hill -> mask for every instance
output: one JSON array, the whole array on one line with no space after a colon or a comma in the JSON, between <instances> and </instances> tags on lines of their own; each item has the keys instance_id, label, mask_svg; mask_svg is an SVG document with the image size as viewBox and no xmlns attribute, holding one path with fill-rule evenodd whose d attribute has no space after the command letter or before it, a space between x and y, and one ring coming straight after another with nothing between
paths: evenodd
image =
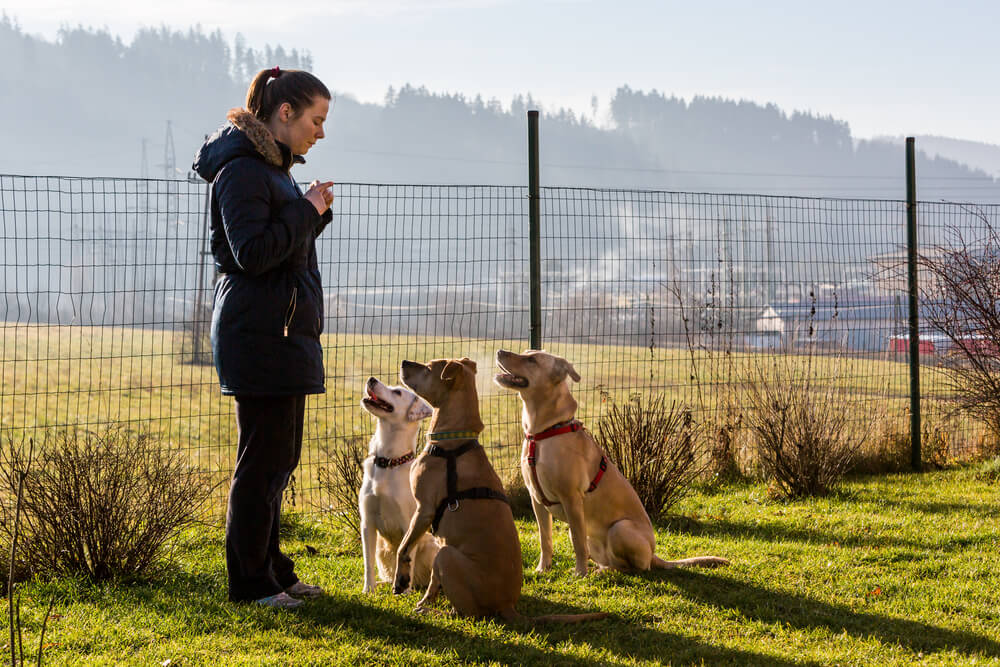
<instances>
[{"instance_id":1,"label":"hill","mask_svg":"<svg viewBox=\"0 0 1000 667\"><path fill-rule=\"evenodd\" d=\"M526 109L543 107L541 138L543 185L581 186L897 199L904 195L902 150L895 141L855 141L846 122L831 117L785 111L772 104L704 97L685 100L656 91L641 91L622 86L610 101L610 123L597 125L593 119L564 109L546 109L543 101L518 96L508 102L434 92L415 84L388 90L383 104L363 104L344 91L336 91L326 142L309 155L309 163L295 172L298 179L329 178L342 182L525 184L526 180ZM64 28L53 42L26 34L6 15L0 21L0 85L29 104L5 104L0 110L5 150L0 155L1 173L52 175L186 177L192 155L204 136L222 124L227 109L241 104L250 75L263 66L312 68L310 55L276 47L252 48L238 35L231 44L218 32L206 34L196 27L183 32L164 27L140 30L129 43L100 29ZM975 201L1000 201L995 164L936 149L920 152L918 173L921 198ZM335 91L336 80L317 71Z\"/></svg>"}]
</instances>

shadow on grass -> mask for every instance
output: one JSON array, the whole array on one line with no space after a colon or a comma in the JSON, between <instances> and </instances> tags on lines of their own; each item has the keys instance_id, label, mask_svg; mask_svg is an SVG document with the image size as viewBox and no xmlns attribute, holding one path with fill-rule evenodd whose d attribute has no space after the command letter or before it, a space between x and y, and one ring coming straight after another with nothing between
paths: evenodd
<instances>
[{"instance_id":1,"label":"shadow on grass","mask_svg":"<svg viewBox=\"0 0 1000 667\"><path fill-rule=\"evenodd\" d=\"M677 634L664 632L643 625L643 619L635 620L614 614L607 619L568 625L519 621L507 625L493 620L463 621L416 614L412 610L420 596L412 593L406 596L407 610L385 609L384 591L368 602L362 597L333 591L291 612L259 609L251 605L235 605L225 601L224 582L220 588L218 577L174 572L167 589L162 583L119 590L122 604L152 610L164 617L184 616L194 620L199 633L212 633L227 637L240 632L250 617L257 628L284 634L306 642L327 639L335 632L357 637L360 641L425 652L463 662L532 665L593 665L595 658L570 655L574 647L585 647L610 654L661 663L690 664L774 665L780 667L813 664L746 650L727 648ZM531 596L522 596L518 609L528 616L595 612L600 608L584 609ZM373 654L371 663L399 660L399 655L384 654L381 661ZM452 607L442 599L436 608L449 611Z\"/></svg>"},{"instance_id":2,"label":"shadow on grass","mask_svg":"<svg viewBox=\"0 0 1000 667\"><path fill-rule=\"evenodd\" d=\"M321 636L327 626L335 625L372 638L382 638L387 644L400 645L436 653L454 655L464 662L482 662L495 661L501 664L540 664L593 665L593 659L567 655L560 650L568 645L585 645L617 655L656 662L791 666L815 663L797 662L755 652L716 646L679 635L654 630L614 614L607 619L577 624L533 623L529 620L515 622L505 627L519 635L532 635L542 640L546 647L530 646L476 634L480 628L484 634L497 634L486 628L497 621L468 621L475 630L444 627L430 618L411 613L401 613L333 595L314 601L296 613L312 622L312 628L296 627L294 632L304 639ZM584 613L596 611L563 604L554 605L538 598L523 595L519 608L530 610L530 615Z\"/></svg>"},{"instance_id":3,"label":"shadow on grass","mask_svg":"<svg viewBox=\"0 0 1000 667\"><path fill-rule=\"evenodd\" d=\"M755 523L729 520L717 520L704 524L689 533L697 535L758 540L769 545L780 541L795 541L814 546L835 546L839 548L872 547L884 548L894 552L886 556L886 563L924 559L928 550L945 553L977 547L990 548L995 541L995 536L986 533L975 536L956 535L948 536L926 532L926 539L913 539L887 535L872 535L867 532L837 532L800 528L777 523L759 525Z\"/></svg>"},{"instance_id":4,"label":"shadow on grass","mask_svg":"<svg viewBox=\"0 0 1000 667\"><path fill-rule=\"evenodd\" d=\"M982 517L994 517L997 510L995 505L954 502L924 502L905 500L886 500L884 504L897 506L903 509L908 509L915 513L932 514L943 514L966 513Z\"/></svg>"},{"instance_id":5,"label":"shadow on grass","mask_svg":"<svg viewBox=\"0 0 1000 667\"><path fill-rule=\"evenodd\" d=\"M820 546L835 544L845 548L856 547L876 547L925 551L929 549L949 551L979 545L989 545L996 539L988 535L941 540L929 535L927 540L904 538L887 535L872 535L866 532L836 532L803 528L786 525L777 521L763 524L747 521L720 519L698 524L683 532L693 535L760 540L767 543L794 541ZM913 554L915 559L919 554Z\"/></svg>"},{"instance_id":6,"label":"shadow on grass","mask_svg":"<svg viewBox=\"0 0 1000 667\"><path fill-rule=\"evenodd\" d=\"M954 650L971 655L979 654L993 658L1000 658L1000 643L987 637L970 633L946 629L919 622L853 611L847 607L829 604L806 597L762 588L722 576L707 576L694 572L680 570L670 573L669 580L684 592L688 598L709 606L734 610L746 618L767 623L778 623L798 629L826 629L835 635L844 632L859 638L873 637L887 646L899 645L913 651L933 652L944 650Z\"/></svg>"}]
</instances>

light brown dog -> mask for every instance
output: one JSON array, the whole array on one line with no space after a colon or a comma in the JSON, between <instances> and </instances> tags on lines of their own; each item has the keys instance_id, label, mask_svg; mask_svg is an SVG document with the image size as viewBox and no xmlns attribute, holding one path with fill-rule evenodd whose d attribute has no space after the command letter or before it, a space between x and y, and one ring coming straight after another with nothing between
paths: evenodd
<instances>
[{"instance_id":1,"label":"light brown dog","mask_svg":"<svg viewBox=\"0 0 1000 667\"><path fill-rule=\"evenodd\" d=\"M552 516L568 522L576 560L576 574L586 576L590 557L597 563L599 569L642 570L698 566L712 567L729 564L726 559L718 557L698 557L666 562L655 555L655 534L650 520L635 490L612 462L608 460L593 438L575 419L577 404L569 389L568 377L579 383L581 377L566 359L541 351L528 350L523 355L499 349L495 359L500 372L494 379L496 385L519 392L523 404L522 423L526 436L523 446L521 464L522 475L530 493L539 531L541 556L536 571L549 570L552 562Z\"/></svg>"},{"instance_id":2,"label":"light brown dog","mask_svg":"<svg viewBox=\"0 0 1000 667\"><path fill-rule=\"evenodd\" d=\"M411 550L418 539L432 526L442 546L434 559L429 587L416 609L424 612L442 590L460 616L480 617L498 616L508 621L523 618L515 609L523 582L522 557L518 533L500 481L477 438L482 429L475 379L476 364L468 359L455 360L437 359L426 365L403 360L400 375L401 381L435 409L428 429L430 444L413 464L410 479L417 506L408 530L398 548L394 592L401 593L409 587ZM571 622L603 618L607 614L580 614L540 617L532 620Z\"/></svg>"}]
</instances>

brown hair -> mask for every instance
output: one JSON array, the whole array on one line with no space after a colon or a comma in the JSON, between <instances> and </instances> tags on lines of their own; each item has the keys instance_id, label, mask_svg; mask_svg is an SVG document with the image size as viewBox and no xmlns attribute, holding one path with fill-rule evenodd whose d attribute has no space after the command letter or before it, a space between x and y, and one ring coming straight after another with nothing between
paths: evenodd
<instances>
[{"instance_id":1,"label":"brown hair","mask_svg":"<svg viewBox=\"0 0 1000 667\"><path fill-rule=\"evenodd\" d=\"M313 74L300 70L283 70L275 68L261 70L254 78L247 92L246 107L257 119L266 122L280 105L286 102L292 106L293 115L297 116L313 103L314 99L319 96L329 100L331 95L327 87Z\"/></svg>"}]
</instances>

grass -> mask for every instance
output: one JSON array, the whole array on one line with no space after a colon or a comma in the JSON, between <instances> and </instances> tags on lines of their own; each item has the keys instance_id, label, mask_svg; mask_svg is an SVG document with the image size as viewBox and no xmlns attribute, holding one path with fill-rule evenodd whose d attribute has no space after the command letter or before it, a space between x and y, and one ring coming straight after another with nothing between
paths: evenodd
<instances>
[{"instance_id":1,"label":"grass","mask_svg":"<svg viewBox=\"0 0 1000 667\"><path fill-rule=\"evenodd\" d=\"M170 568L150 582L94 586L74 580L32 581L21 590L26 645L33 647L49 595L58 596L47 634L46 664L160 665L499 664L540 665L647 664L820 665L949 665L1000 664L1000 532L996 520L1000 499L993 463L918 475L902 474L849 480L837 493L822 499L776 502L757 484L703 488L681 501L675 517L657 528L658 552L668 557L708 554L728 556L733 565L715 571L675 571L576 579L565 524L557 523L555 568L547 574L534 574L538 543L532 522L519 522L526 578L519 610L530 615L600 610L611 612L611 619L574 626L539 626L414 615L415 594L395 597L384 586L372 597L360 593L363 570L358 546L314 517L302 516L291 522L283 546L296 560L301 578L325 586L330 594L293 613L227 604L221 528L205 527L185 533Z\"/></svg>"}]
</instances>

